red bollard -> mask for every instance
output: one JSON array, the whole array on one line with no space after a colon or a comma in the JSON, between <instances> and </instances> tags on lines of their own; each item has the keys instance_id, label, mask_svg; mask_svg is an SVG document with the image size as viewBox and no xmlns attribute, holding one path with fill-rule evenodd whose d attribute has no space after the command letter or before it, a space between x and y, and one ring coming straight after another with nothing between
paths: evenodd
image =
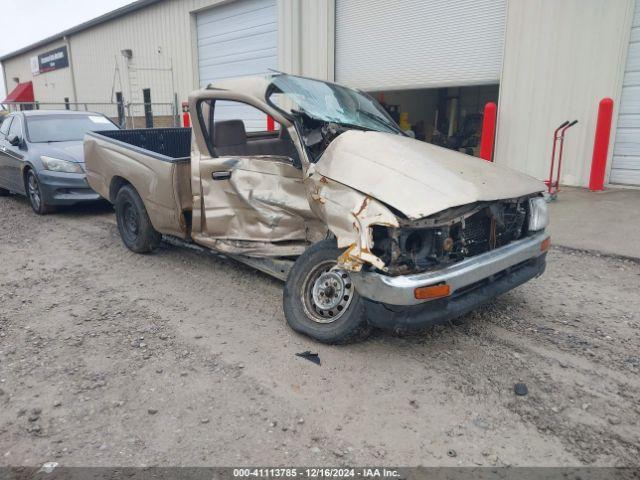
<instances>
[{"instance_id":1,"label":"red bollard","mask_svg":"<svg viewBox=\"0 0 640 480\"><path fill-rule=\"evenodd\" d=\"M272 132L270 131L275 131L275 122L274 118L268 115L267 118L267 131Z\"/></svg>"},{"instance_id":2,"label":"red bollard","mask_svg":"<svg viewBox=\"0 0 640 480\"><path fill-rule=\"evenodd\" d=\"M594 191L599 191L603 190L610 136L614 101L610 98L605 98L600 101L597 120L589 185L589 190Z\"/></svg>"},{"instance_id":3,"label":"red bollard","mask_svg":"<svg viewBox=\"0 0 640 480\"><path fill-rule=\"evenodd\" d=\"M480 146L480 158L488 161L492 161L497 113L497 104L490 102L485 105L483 117Z\"/></svg>"}]
</instances>

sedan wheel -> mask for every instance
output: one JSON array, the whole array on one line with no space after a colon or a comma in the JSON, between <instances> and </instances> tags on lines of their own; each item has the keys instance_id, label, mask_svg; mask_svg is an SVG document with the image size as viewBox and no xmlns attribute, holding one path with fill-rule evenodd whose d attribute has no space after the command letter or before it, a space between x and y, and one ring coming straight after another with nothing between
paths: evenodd
<instances>
[{"instance_id":1,"label":"sedan wheel","mask_svg":"<svg viewBox=\"0 0 640 480\"><path fill-rule=\"evenodd\" d=\"M27 179L26 183L27 189L27 195L31 206L34 212L40 215L46 214L53 211L53 207L44 203L41 187L34 170L29 170L27 174Z\"/></svg>"}]
</instances>

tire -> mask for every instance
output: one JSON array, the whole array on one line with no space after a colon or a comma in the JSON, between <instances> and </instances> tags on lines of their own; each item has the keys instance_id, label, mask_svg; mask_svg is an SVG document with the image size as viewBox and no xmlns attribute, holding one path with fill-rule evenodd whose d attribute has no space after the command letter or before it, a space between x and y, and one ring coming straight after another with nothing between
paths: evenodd
<instances>
[{"instance_id":1,"label":"tire","mask_svg":"<svg viewBox=\"0 0 640 480\"><path fill-rule=\"evenodd\" d=\"M0 197L10 196L10 191L1 187L0 188Z\"/></svg>"},{"instance_id":2,"label":"tire","mask_svg":"<svg viewBox=\"0 0 640 480\"><path fill-rule=\"evenodd\" d=\"M41 215L52 213L55 209L52 205L46 204L43 198L42 189L36 174L32 169L28 169L26 176L25 183L26 194L32 209L36 214Z\"/></svg>"},{"instance_id":3,"label":"tire","mask_svg":"<svg viewBox=\"0 0 640 480\"><path fill-rule=\"evenodd\" d=\"M342 250L337 248L334 239L319 241L306 250L296 261L289 274L285 284L283 299L284 316L291 328L320 342L330 344L345 344L362 340L368 336L371 330L366 319L363 301L350 280L348 272L341 270L332 270Z\"/></svg>"},{"instance_id":4,"label":"tire","mask_svg":"<svg viewBox=\"0 0 640 480\"><path fill-rule=\"evenodd\" d=\"M136 190L130 185L125 185L118 192L116 196L115 207L117 224L120 235L126 247L136 253L150 253L159 245L162 235L153 228L142 200Z\"/></svg>"}]
</instances>

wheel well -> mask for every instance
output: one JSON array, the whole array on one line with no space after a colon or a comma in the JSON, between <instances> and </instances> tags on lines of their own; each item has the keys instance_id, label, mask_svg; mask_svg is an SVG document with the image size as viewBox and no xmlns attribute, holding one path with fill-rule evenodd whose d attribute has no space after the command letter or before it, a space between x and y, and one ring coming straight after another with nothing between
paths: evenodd
<instances>
[{"instance_id":1,"label":"wheel well","mask_svg":"<svg viewBox=\"0 0 640 480\"><path fill-rule=\"evenodd\" d=\"M27 182L27 177L28 173L32 168L32 166L28 164L23 168L22 173L23 185L25 189L25 191L26 193L28 189Z\"/></svg>"},{"instance_id":2,"label":"wheel well","mask_svg":"<svg viewBox=\"0 0 640 480\"><path fill-rule=\"evenodd\" d=\"M109 199L111 203L115 203L116 198L117 194L121 188L127 185L132 185L127 180L122 177L116 176L112 178L111 184L109 190Z\"/></svg>"},{"instance_id":3,"label":"wheel well","mask_svg":"<svg viewBox=\"0 0 640 480\"><path fill-rule=\"evenodd\" d=\"M29 164L26 164L22 170L22 184L24 187L24 192L26 195L29 191L29 187L27 184L27 174L28 176L30 170L33 170L33 166Z\"/></svg>"}]
</instances>

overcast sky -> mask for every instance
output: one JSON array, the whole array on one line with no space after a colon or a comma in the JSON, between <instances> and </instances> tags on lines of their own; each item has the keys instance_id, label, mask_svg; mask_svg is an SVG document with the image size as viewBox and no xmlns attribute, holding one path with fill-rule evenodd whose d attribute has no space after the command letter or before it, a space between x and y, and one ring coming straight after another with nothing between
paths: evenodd
<instances>
[{"instance_id":1,"label":"overcast sky","mask_svg":"<svg viewBox=\"0 0 640 480\"><path fill-rule=\"evenodd\" d=\"M0 7L1 11L0 18L0 55L6 54L50 36L127 4L134 0L0 0ZM6 97L6 90L3 81L3 75L0 73L0 102Z\"/></svg>"}]
</instances>

